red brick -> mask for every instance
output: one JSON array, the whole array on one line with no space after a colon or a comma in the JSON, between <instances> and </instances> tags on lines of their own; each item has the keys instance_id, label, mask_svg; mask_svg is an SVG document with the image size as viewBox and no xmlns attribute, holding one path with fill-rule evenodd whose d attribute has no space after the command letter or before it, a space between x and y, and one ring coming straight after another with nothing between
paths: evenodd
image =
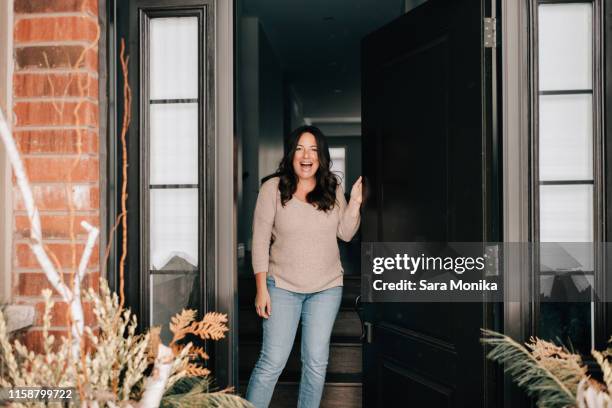
<instances>
[{"instance_id":1,"label":"red brick","mask_svg":"<svg viewBox=\"0 0 612 408\"><path fill-rule=\"evenodd\" d=\"M32 329L18 336L18 340L28 348L28 349L37 353L41 353L44 351L43 346L43 339L44 341L43 331L39 329ZM49 335L53 335L55 339L54 348L58 347L61 343L61 337L69 335L67 330L49 330Z\"/></svg>"},{"instance_id":2,"label":"red brick","mask_svg":"<svg viewBox=\"0 0 612 408\"><path fill-rule=\"evenodd\" d=\"M40 272L30 272L28 273L21 273L17 274L18 280L16 287L17 295L22 296L41 296L42 289L51 289L55 295L59 295L51 286L45 274ZM82 293L90 287L97 291L99 290L99 273L95 272L85 274L85 278L82 284ZM71 275L68 273L64 273L64 282L70 282Z\"/></svg>"},{"instance_id":3,"label":"red brick","mask_svg":"<svg viewBox=\"0 0 612 408\"><path fill-rule=\"evenodd\" d=\"M43 211L46 210L52 211L65 210L69 210L66 186L62 185L33 185L32 188L34 200L39 210ZM77 211L96 210L99 208L99 187L88 185L78 184L72 186L69 197ZM21 194L17 186L14 186L14 194L15 200L14 205L15 210L25 210Z\"/></svg>"},{"instance_id":4,"label":"red brick","mask_svg":"<svg viewBox=\"0 0 612 408\"><path fill-rule=\"evenodd\" d=\"M100 199L99 192L100 194L99 188L93 188L90 193L90 194L89 198L92 204L96 206L96 208L99 208Z\"/></svg>"},{"instance_id":5,"label":"red brick","mask_svg":"<svg viewBox=\"0 0 612 408\"><path fill-rule=\"evenodd\" d=\"M59 126L63 125L68 126L86 126L98 127L98 106L88 101L84 101L79 104L75 102L66 102L58 107L59 113L51 102L18 102L14 105L15 123L15 127L26 126Z\"/></svg>"},{"instance_id":6,"label":"red brick","mask_svg":"<svg viewBox=\"0 0 612 408\"><path fill-rule=\"evenodd\" d=\"M15 266L19 268L39 268L40 266L36 258L29 245L25 243L15 243L15 256L14 258ZM46 243L46 247L56 256L57 260L63 268L65 272L70 272L72 267L72 243ZM98 266L99 260L99 254L98 247L96 244L92 253L88 266L91 268ZM85 245L76 243L75 246L76 251L75 253L76 265L78 266L79 261Z\"/></svg>"},{"instance_id":7,"label":"red brick","mask_svg":"<svg viewBox=\"0 0 612 408\"><path fill-rule=\"evenodd\" d=\"M81 59L81 55L84 51L85 47L81 45L47 45L43 46L33 46L19 47L15 49L15 56L16 70L31 69L80 68L87 68L93 71L97 72L98 68L98 57L96 47L92 48L85 52L85 56Z\"/></svg>"},{"instance_id":8,"label":"red brick","mask_svg":"<svg viewBox=\"0 0 612 408\"><path fill-rule=\"evenodd\" d=\"M77 160L75 165L75 159L71 158L63 158L39 156L35 158L31 156L23 159L24 164L28 177L31 182L48 182L59 181L86 182L90 181L93 182L99 180L99 162L97 158L93 158L86 156L82 156Z\"/></svg>"},{"instance_id":9,"label":"red brick","mask_svg":"<svg viewBox=\"0 0 612 408\"><path fill-rule=\"evenodd\" d=\"M41 220L43 239L70 239L70 215L42 215ZM18 239L30 238L30 225L29 218L25 215L15 215L15 237ZM99 217L95 216L90 216L74 215L74 233L77 238L83 238L87 236L87 232L81 227L80 222L85 221L92 225L97 227L99 224Z\"/></svg>"},{"instance_id":10,"label":"red brick","mask_svg":"<svg viewBox=\"0 0 612 408\"><path fill-rule=\"evenodd\" d=\"M81 17L71 16L69 17L49 17L22 19L16 20L14 31L14 40L16 44L32 42L73 41L77 41L81 40L89 42L96 40L97 32L97 23L90 17Z\"/></svg>"},{"instance_id":11,"label":"red brick","mask_svg":"<svg viewBox=\"0 0 612 408\"><path fill-rule=\"evenodd\" d=\"M68 326L70 314L68 303L57 301L51 310L51 326ZM83 312L86 325L91 326L97 322L93 311L92 303L88 302L83 302ZM35 306L35 326L43 326L43 318L45 307L45 302L38 302Z\"/></svg>"},{"instance_id":12,"label":"red brick","mask_svg":"<svg viewBox=\"0 0 612 408\"><path fill-rule=\"evenodd\" d=\"M98 13L98 4L97 0L51 0L15 0L14 5L14 11L17 13L38 13L61 12L88 12L97 15Z\"/></svg>"},{"instance_id":13,"label":"red brick","mask_svg":"<svg viewBox=\"0 0 612 408\"><path fill-rule=\"evenodd\" d=\"M87 130L33 130L31 131L18 131L14 132L14 137L19 150L24 154L42 154L46 153L59 154L73 154L78 153L77 143L80 135L81 143L81 153L87 154L98 153L99 149L98 142L98 133Z\"/></svg>"},{"instance_id":14,"label":"red brick","mask_svg":"<svg viewBox=\"0 0 612 408\"><path fill-rule=\"evenodd\" d=\"M88 73L80 72L82 73L59 73L55 74L45 73L16 73L13 78L13 85L14 95L16 98L25 97L61 97L66 96L77 97L81 96L96 99L98 98L98 79ZM61 103L61 101L56 102Z\"/></svg>"}]
</instances>

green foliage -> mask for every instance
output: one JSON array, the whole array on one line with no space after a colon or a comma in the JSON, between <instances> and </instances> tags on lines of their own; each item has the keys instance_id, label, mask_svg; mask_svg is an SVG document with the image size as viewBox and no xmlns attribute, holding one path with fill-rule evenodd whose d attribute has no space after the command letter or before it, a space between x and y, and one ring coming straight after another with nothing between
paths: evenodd
<instances>
[{"instance_id":1,"label":"green foliage","mask_svg":"<svg viewBox=\"0 0 612 408\"><path fill-rule=\"evenodd\" d=\"M209 379L206 377L185 377L180 380L169 390L163 396L160 408L215 408L219 407L228 408L254 408L252 404L245 400L237 396L224 391L211 392Z\"/></svg>"},{"instance_id":2,"label":"green foliage","mask_svg":"<svg viewBox=\"0 0 612 408\"><path fill-rule=\"evenodd\" d=\"M536 399L538 407L545 408L563 408L576 406L576 396L564 381L570 380L574 383L576 371L561 374L563 379L557 377L563 370L553 370L536 357L524 346L507 336L488 330L482 330L486 337L482 339L483 343L491 347L487 355L489 359L504 365L504 371L508 373L518 385L526 391L528 395Z\"/></svg>"}]
</instances>

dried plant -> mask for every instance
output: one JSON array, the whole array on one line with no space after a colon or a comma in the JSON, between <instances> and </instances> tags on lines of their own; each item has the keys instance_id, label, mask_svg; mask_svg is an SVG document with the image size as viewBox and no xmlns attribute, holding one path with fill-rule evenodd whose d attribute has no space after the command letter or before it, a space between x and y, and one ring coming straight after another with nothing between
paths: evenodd
<instances>
[{"instance_id":1,"label":"dried plant","mask_svg":"<svg viewBox=\"0 0 612 408\"><path fill-rule=\"evenodd\" d=\"M96 330L85 326L85 337L89 344L84 353L84 364L74 360L71 352L72 344L67 337L54 338L49 332L53 304L50 290L43 291L45 306L43 321L44 342L40 354L30 350L17 340L10 342L4 316L0 310L0 356L6 367L6 375L0 376L0 387L27 386L48 386L75 387L78 382L83 387L82 398L86 406L131 407L151 408L160 404L147 400L147 392L154 391L160 393L161 405L168 407L252 407L249 403L234 395L229 394L227 390L211 392L208 382L209 370L199 363L208 357L203 348L193 348L191 342L178 344L178 340L186 340L185 335L193 335L202 340L221 340L227 330L225 314L209 313L200 321L196 321L196 311L184 310L173 317L170 325L174 336L172 347L165 347L159 339L160 328L153 328L145 334L138 334L136 317L128 310L122 307L118 295L111 292L106 282L101 280L99 293L91 289L84 295L85 300L92 303L97 325ZM22 406L39 406L31 402ZM166 381L157 381L165 375Z\"/></svg>"},{"instance_id":2,"label":"dried plant","mask_svg":"<svg viewBox=\"0 0 612 408\"><path fill-rule=\"evenodd\" d=\"M612 368L608 359L612 356L612 348L602 352L593 350L592 354L602 370L604 377L604 384L591 378L581 356L553 343L537 338L532 338L524 346L511 338L502 334L487 330L483 330L484 337L481 342L492 347L486 356L492 360L504 365L504 371L508 373L518 385L526 391L528 395L534 397L539 408L612 408Z\"/></svg>"},{"instance_id":3,"label":"dried plant","mask_svg":"<svg viewBox=\"0 0 612 408\"><path fill-rule=\"evenodd\" d=\"M170 391L166 394L162 402L161 408L191 408L206 407L243 408L245 403L234 395L230 394L225 391L209 392L210 386L206 379L190 377L184 380Z\"/></svg>"},{"instance_id":4,"label":"dried plant","mask_svg":"<svg viewBox=\"0 0 612 408\"><path fill-rule=\"evenodd\" d=\"M531 354L541 366L545 368L565 385L573 395L576 395L578 386L587 373L587 368L583 363L580 355L570 353L566 348L541 339L532 337L526 345L531 352Z\"/></svg>"},{"instance_id":5,"label":"dried plant","mask_svg":"<svg viewBox=\"0 0 612 408\"><path fill-rule=\"evenodd\" d=\"M227 315L214 312L210 312L205 315L201 321L196 321L197 311L189 309L185 309L173 317L170 323L170 331L174 334L170 346L176 356L183 351L185 347L182 343L187 336L194 336L204 341L211 339L216 341L225 337L225 333L228 329L227 324ZM190 348L187 353L190 359L186 366L186 372L192 376L206 376L210 373L208 369L197 365L192 361L197 361L197 359L208 360L209 356L202 347L193 347L188 343Z\"/></svg>"},{"instance_id":6,"label":"dried plant","mask_svg":"<svg viewBox=\"0 0 612 408\"><path fill-rule=\"evenodd\" d=\"M608 390L612 390L612 368L609 360L612 354L611 355L610 349L601 352L597 351L591 351L593 356L601 368L603 375L603 379L605 383Z\"/></svg>"}]
</instances>

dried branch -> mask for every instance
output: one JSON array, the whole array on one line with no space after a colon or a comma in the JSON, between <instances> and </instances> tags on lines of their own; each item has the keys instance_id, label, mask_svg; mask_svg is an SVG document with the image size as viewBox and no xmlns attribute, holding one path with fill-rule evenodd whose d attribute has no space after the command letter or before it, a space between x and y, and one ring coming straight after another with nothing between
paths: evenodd
<instances>
[{"instance_id":1,"label":"dried branch","mask_svg":"<svg viewBox=\"0 0 612 408\"><path fill-rule=\"evenodd\" d=\"M128 155L126 138L131 118L131 89L129 85L129 56L125 56L125 39L121 38L120 59L122 69L124 106L122 127L121 134L122 156L122 177L121 200L121 208L122 242L122 249L119 267L119 286L120 305L124 306L124 285L125 263L127 256L127 241L128 237L127 224L127 178L128 180L127 167Z\"/></svg>"},{"instance_id":2,"label":"dried branch","mask_svg":"<svg viewBox=\"0 0 612 408\"><path fill-rule=\"evenodd\" d=\"M172 369L173 363L175 359L174 354L170 348L162 344L159 344L157 356L151 376L146 379L145 384L145 390L139 403L139 407L146 408L158 408L160 403L170 376Z\"/></svg>"}]
</instances>

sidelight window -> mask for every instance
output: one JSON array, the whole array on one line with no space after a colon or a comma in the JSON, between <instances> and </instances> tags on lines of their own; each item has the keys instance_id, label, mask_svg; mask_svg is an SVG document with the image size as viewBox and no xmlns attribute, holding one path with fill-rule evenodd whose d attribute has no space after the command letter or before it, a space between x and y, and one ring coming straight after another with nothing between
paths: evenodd
<instances>
[{"instance_id":1,"label":"sidelight window","mask_svg":"<svg viewBox=\"0 0 612 408\"><path fill-rule=\"evenodd\" d=\"M145 191L145 211L148 216L148 230L145 232L150 286L150 324L166 326L172 315L184 308L200 309L199 303L202 236L200 204L205 193L201 186L203 165L201 152L202 128L202 102L199 89L199 34L202 22L198 16L168 16L148 15L145 26L146 34L145 63L148 68L148 84L144 84L146 90L148 110L145 114L145 141L148 151L145 169L148 173Z\"/></svg>"},{"instance_id":2,"label":"sidelight window","mask_svg":"<svg viewBox=\"0 0 612 408\"><path fill-rule=\"evenodd\" d=\"M214 286L214 195L210 193L214 188L214 93L213 79L214 56L214 15L210 1L166 0L132 0L112 4L116 18L117 52L125 42L125 54L129 56L129 82L132 98L130 106L132 120L127 131L127 231L127 254L124 274L126 303L137 315L142 326L162 326L162 341L167 342L170 336L168 325L171 317L184 308L195 309L202 315L207 312L211 298L209 292ZM108 190L116 192L119 201L122 181L121 144L118 151L110 150L115 175L110 174L114 184ZM116 138L120 133L122 112L126 108L122 88L124 77L117 69L117 107ZM115 220L120 203L110 209L110 219ZM119 234L114 252L121 253L122 238ZM110 274L111 284L116 288L118 278ZM118 271L117 264L109 264L110 271Z\"/></svg>"},{"instance_id":3,"label":"sidelight window","mask_svg":"<svg viewBox=\"0 0 612 408\"><path fill-rule=\"evenodd\" d=\"M599 137L596 131L596 111L594 67L596 59L594 19L595 11L593 2L562 2L540 1L537 6L537 95L536 100L537 112L536 163L534 171L537 185L535 215L539 221L534 238L543 243L540 247L539 268L540 272L539 285L541 302L539 306L539 336L551 340L558 339L581 350L589 350L594 342L594 306L590 289L594 283L596 265L592 243L599 241L595 220L599 219L596 190L598 173L596 157ZM576 291L581 302L554 303L544 301L556 290L567 290L568 286Z\"/></svg>"}]
</instances>

